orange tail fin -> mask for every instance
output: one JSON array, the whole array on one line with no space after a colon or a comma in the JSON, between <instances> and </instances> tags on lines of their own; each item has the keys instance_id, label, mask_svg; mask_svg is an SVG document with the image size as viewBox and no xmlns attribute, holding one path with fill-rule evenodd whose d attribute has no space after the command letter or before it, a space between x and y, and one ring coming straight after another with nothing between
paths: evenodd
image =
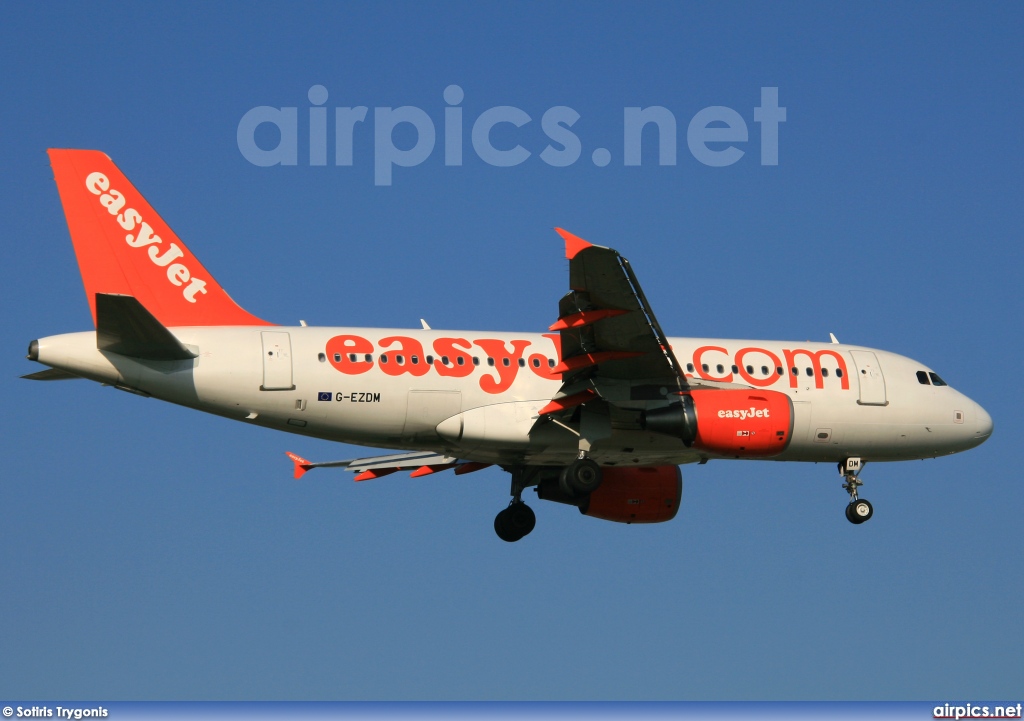
<instances>
[{"instance_id":1,"label":"orange tail fin","mask_svg":"<svg viewBox=\"0 0 1024 721\"><path fill-rule=\"evenodd\" d=\"M165 326L272 325L247 312L237 305L109 158L103 152L87 150L49 149L49 155L94 320L96 316L96 293L132 295Z\"/></svg>"}]
</instances>

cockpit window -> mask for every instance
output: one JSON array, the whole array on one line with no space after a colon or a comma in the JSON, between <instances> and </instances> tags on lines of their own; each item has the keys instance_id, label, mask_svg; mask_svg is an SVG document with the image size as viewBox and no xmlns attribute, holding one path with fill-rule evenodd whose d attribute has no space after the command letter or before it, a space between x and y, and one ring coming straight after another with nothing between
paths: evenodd
<instances>
[{"instance_id":1,"label":"cockpit window","mask_svg":"<svg viewBox=\"0 0 1024 721\"><path fill-rule=\"evenodd\" d=\"M928 375L925 371L921 370L916 373L917 378L919 382L924 385L928 385L930 384L929 380Z\"/></svg>"},{"instance_id":2,"label":"cockpit window","mask_svg":"<svg viewBox=\"0 0 1024 721\"><path fill-rule=\"evenodd\" d=\"M940 378L937 374L933 372L929 372L929 376L931 379L933 385L938 386L947 386L947 383Z\"/></svg>"}]
</instances>

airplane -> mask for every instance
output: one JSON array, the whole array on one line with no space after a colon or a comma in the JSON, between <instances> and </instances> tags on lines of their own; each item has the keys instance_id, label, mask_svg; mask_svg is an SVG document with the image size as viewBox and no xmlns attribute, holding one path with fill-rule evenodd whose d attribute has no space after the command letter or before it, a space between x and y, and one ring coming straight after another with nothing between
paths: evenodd
<instances>
[{"instance_id":1,"label":"airplane","mask_svg":"<svg viewBox=\"0 0 1024 721\"><path fill-rule=\"evenodd\" d=\"M24 378L45 381L81 378L254 425L299 435L401 452L340 461L312 462L289 452L296 480L312 468L345 467L360 482L407 470L415 478L449 470L462 475L496 464L511 475L510 502L495 516L494 529L502 541L517 542L532 531L537 519L521 495L532 486L539 499L576 506L583 515L621 523L662 523L676 516L683 492L680 465L726 459L836 463L849 499L845 513L853 525L872 518L873 506L858 495L864 464L939 457L977 447L991 435L994 422L985 410L922 363L888 351L830 341L825 343L668 337L662 329L629 262L614 249L592 244L560 228L569 267L569 291L559 299L557 319L544 334L421 329L279 326L252 315L238 306L105 153L91 150L52 149L48 152L96 329L32 340L26 357L49 367Z\"/></svg>"}]
</instances>

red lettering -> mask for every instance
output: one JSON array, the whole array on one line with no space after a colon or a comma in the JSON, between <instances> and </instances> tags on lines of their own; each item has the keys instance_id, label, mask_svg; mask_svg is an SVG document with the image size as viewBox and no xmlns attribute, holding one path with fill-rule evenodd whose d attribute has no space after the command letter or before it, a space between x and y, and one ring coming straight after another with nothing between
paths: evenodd
<instances>
[{"instance_id":1,"label":"red lettering","mask_svg":"<svg viewBox=\"0 0 1024 721\"><path fill-rule=\"evenodd\" d=\"M438 356L435 360L434 368L439 375L446 377L465 377L472 373L472 356L458 349L472 350L472 345L468 340L461 338L442 338L435 340L433 345L434 351ZM450 362L446 365L442 363L442 357L447 357Z\"/></svg>"},{"instance_id":2,"label":"red lettering","mask_svg":"<svg viewBox=\"0 0 1024 721\"><path fill-rule=\"evenodd\" d=\"M481 389L488 393L497 394L509 389L514 381L519 369L518 363L522 356L524 349L530 345L530 341L522 340L513 340L511 354L507 351L504 341L493 339L483 339L475 341L475 345L481 347L494 362L494 368L499 376L497 382L489 375L482 376L480 382Z\"/></svg>"},{"instance_id":3,"label":"red lettering","mask_svg":"<svg viewBox=\"0 0 1024 721\"><path fill-rule=\"evenodd\" d=\"M536 375L547 380L561 380L561 374L552 372L552 366L548 366L548 357L540 353L530 354L528 361L528 365L531 371ZM551 340L554 347L555 359L555 365L559 364L562 360L561 349L561 339L560 334L554 333L549 333L542 336Z\"/></svg>"},{"instance_id":4,"label":"red lettering","mask_svg":"<svg viewBox=\"0 0 1024 721\"><path fill-rule=\"evenodd\" d=\"M730 371L726 376L719 378L710 375L703 369L702 362L702 357L705 352L710 351L717 351L727 355L727 351L725 348L716 346L702 346L695 350L693 356L693 362L696 371L701 378L708 380L712 380L728 382L733 382L733 375Z\"/></svg>"},{"instance_id":5,"label":"red lettering","mask_svg":"<svg viewBox=\"0 0 1024 721\"><path fill-rule=\"evenodd\" d=\"M370 370L374 365L373 361L365 361L363 356L374 353L374 346L370 341L362 337L350 335L340 335L332 338L328 341L325 348L328 360L335 369L343 373L353 375L361 374ZM356 361L350 360L350 354L355 354Z\"/></svg>"},{"instance_id":6,"label":"red lettering","mask_svg":"<svg viewBox=\"0 0 1024 721\"><path fill-rule=\"evenodd\" d=\"M764 349L751 347L747 347L738 351L735 356L735 360L740 376L748 383L754 386L761 387L766 387L772 385L778 380L777 371L776 369L782 365L778 357L773 353ZM769 376L765 378L756 378L746 371L744 364L744 356L748 353L760 353L766 355L771 359L772 363Z\"/></svg>"},{"instance_id":7,"label":"red lettering","mask_svg":"<svg viewBox=\"0 0 1024 721\"><path fill-rule=\"evenodd\" d=\"M416 376L423 376L429 371L429 367L426 363L423 353L422 346L418 340L408 337L394 336L380 339L379 344L382 349L389 348L397 342L401 345L393 353L388 351L388 363L380 363L380 368L385 374L396 376L407 373Z\"/></svg>"},{"instance_id":8,"label":"red lettering","mask_svg":"<svg viewBox=\"0 0 1024 721\"><path fill-rule=\"evenodd\" d=\"M798 349L792 350L784 349L783 351L788 368L787 373L790 378L790 387L794 388L798 386L798 377L792 374L792 368L796 367L795 360L796 356L801 355L805 356L811 360L815 382L815 388L822 389L824 382L821 365L821 356L830 355L836 360L838 369L842 371L841 384L842 389L849 390L849 378L844 358L839 352L828 349L812 352L805 349Z\"/></svg>"}]
</instances>

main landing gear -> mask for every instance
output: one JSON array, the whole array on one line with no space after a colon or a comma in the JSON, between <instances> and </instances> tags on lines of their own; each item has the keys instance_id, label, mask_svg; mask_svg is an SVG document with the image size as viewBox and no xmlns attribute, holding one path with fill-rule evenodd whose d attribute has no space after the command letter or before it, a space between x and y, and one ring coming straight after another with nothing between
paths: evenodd
<instances>
[{"instance_id":1,"label":"main landing gear","mask_svg":"<svg viewBox=\"0 0 1024 721\"><path fill-rule=\"evenodd\" d=\"M552 479L556 468L541 469L537 467L514 466L508 469L512 474L511 491L512 499L507 507L497 514L494 521L494 529L500 539L507 542L515 542L526 536L534 529L536 522L535 513L522 501L521 494L525 488L538 484L538 477L542 472L552 474L546 478ZM567 498L582 498L587 496L600 486L602 479L601 467L581 451L578 458L563 468L558 476L558 487Z\"/></svg>"},{"instance_id":2,"label":"main landing gear","mask_svg":"<svg viewBox=\"0 0 1024 721\"><path fill-rule=\"evenodd\" d=\"M844 480L842 488L848 492L850 500L845 512L846 518L852 523L858 525L870 519L873 514L873 508L870 502L858 497L858 487L864 484L858 477L862 467L861 458L849 458L837 465Z\"/></svg>"},{"instance_id":3,"label":"main landing gear","mask_svg":"<svg viewBox=\"0 0 1024 721\"><path fill-rule=\"evenodd\" d=\"M494 521L494 529L500 539L507 542L515 542L529 534L535 528L536 520L534 512L529 506L520 500L513 499L507 508L498 513Z\"/></svg>"},{"instance_id":4,"label":"main landing gear","mask_svg":"<svg viewBox=\"0 0 1024 721\"><path fill-rule=\"evenodd\" d=\"M494 521L494 529L500 539L507 542L515 542L526 536L535 528L536 518L532 509L522 501L521 496L523 490L530 485L537 470L521 466L515 466L510 469L512 477L511 490L512 499L507 507L498 513Z\"/></svg>"}]
</instances>

